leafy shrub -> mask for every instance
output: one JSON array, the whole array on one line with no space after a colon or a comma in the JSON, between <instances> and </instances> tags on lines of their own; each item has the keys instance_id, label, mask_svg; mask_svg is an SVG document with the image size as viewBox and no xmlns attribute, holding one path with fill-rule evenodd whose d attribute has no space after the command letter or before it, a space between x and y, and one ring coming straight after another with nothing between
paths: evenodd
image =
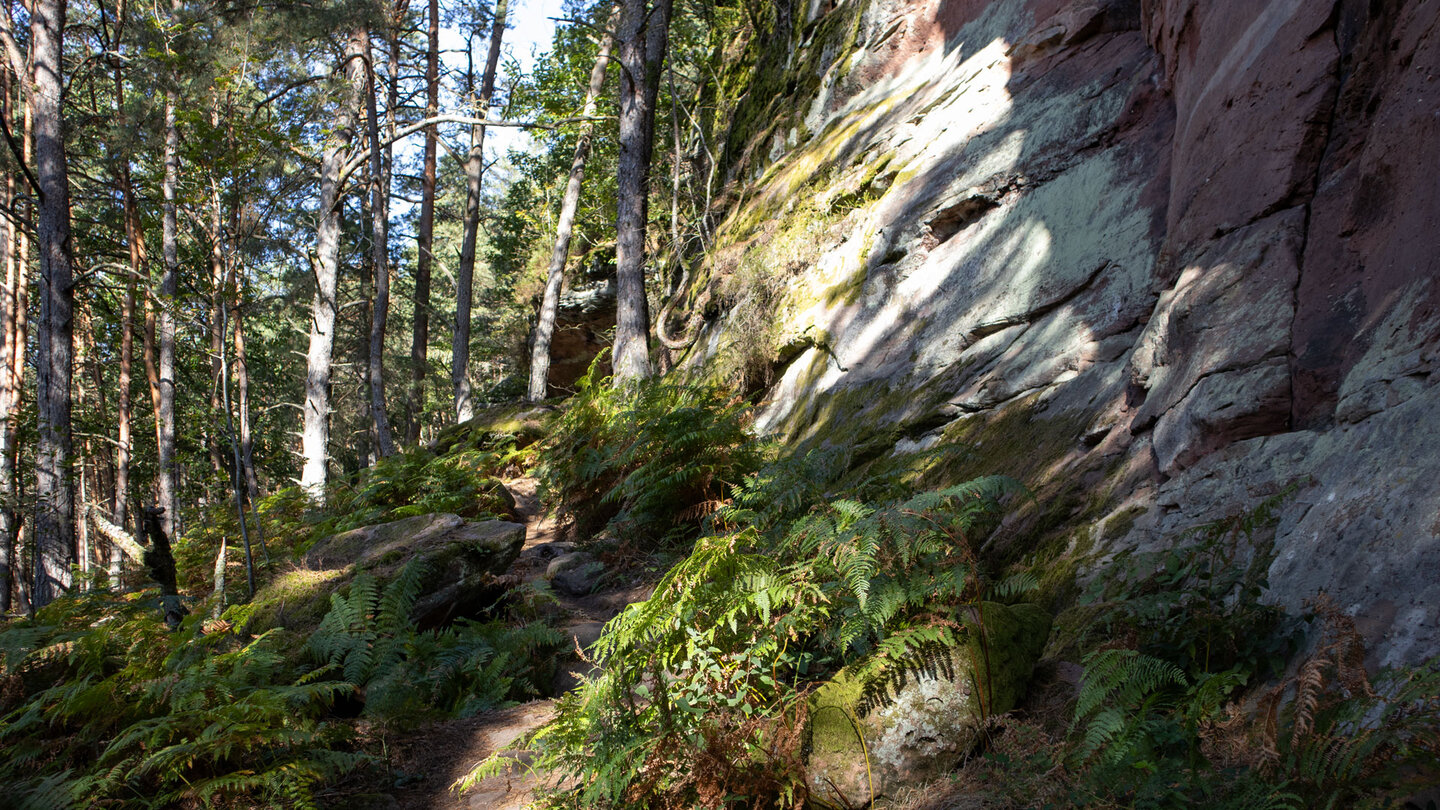
<instances>
[{"instance_id":1,"label":"leafy shrub","mask_svg":"<svg viewBox=\"0 0 1440 810\"><path fill-rule=\"evenodd\" d=\"M598 377L598 364L592 364L589 374L578 383L578 390L540 451L540 473L558 506L573 519L580 535L586 538L620 516L631 533L658 539L694 532L701 518L713 511L727 498L727 488L759 468L764 457L763 445L750 433L751 411L742 401L713 386L647 381L631 386L615 386Z\"/></svg>"}]
</instances>

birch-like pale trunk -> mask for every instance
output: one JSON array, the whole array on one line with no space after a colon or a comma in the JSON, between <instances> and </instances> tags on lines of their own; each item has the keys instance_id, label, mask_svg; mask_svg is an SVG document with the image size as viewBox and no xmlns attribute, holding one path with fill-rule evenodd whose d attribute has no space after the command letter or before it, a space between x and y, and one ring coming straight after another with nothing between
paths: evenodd
<instances>
[{"instance_id":1,"label":"birch-like pale trunk","mask_svg":"<svg viewBox=\"0 0 1440 810\"><path fill-rule=\"evenodd\" d=\"M619 128L620 149L617 182L617 322L613 359L615 381L626 382L648 377L652 371L648 348L649 315L644 283L645 247L649 178L653 149L654 116L662 65L668 45L668 31L672 0L656 0L648 10L646 0L623 0L618 33L621 70Z\"/></svg>"},{"instance_id":2,"label":"birch-like pale trunk","mask_svg":"<svg viewBox=\"0 0 1440 810\"><path fill-rule=\"evenodd\" d=\"M175 367L176 332L175 309L179 269L178 224L179 142L177 119L177 90L166 92L164 111L165 142L163 158L162 201L162 274L156 302L157 386L158 401L155 415L157 431L157 482L158 504L164 511L160 518L162 527L167 536L174 538L178 508L178 470L176 456L175 404L176 400Z\"/></svg>"},{"instance_id":3,"label":"birch-like pale trunk","mask_svg":"<svg viewBox=\"0 0 1440 810\"><path fill-rule=\"evenodd\" d=\"M557 224L557 232L537 322L532 354L527 399L533 402L541 401L547 396L551 346L557 309L582 189L586 164L591 150L594 123L587 122L581 126L570 173ZM614 39L609 29L613 19L608 22L589 81L582 117L588 119L593 117L599 96L602 91Z\"/></svg>"},{"instance_id":4,"label":"birch-like pale trunk","mask_svg":"<svg viewBox=\"0 0 1440 810\"><path fill-rule=\"evenodd\" d=\"M368 34L358 30L348 41L339 70L345 77L345 91L322 155L316 243L315 275L316 287L311 310L311 326L307 360L306 394L303 413L301 485L316 502L323 499L327 475L330 399L329 392L336 321L338 313L337 297L341 226L341 173L349 158L355 134L355 117L365 80L364 47Z\"/></svg>"},{"instance_id":5,"label":"birch-like pale trunk","mask_svg":"<svg viewBox=\"0 0 1440 810\"><path fill-rule=\"evenodd\" d=\"M37 463L35 536L36 560L32 606L42 607L72 586L71 568L77 559L74 513L74 492L70 466L72 446L71 401L74 284L73 251L69 210L68 168L65 155L62 100L63 86L63 37L67 7L66 0L35 0L31 8L33 133L39 202L36 223L41 288L37 343Z\"/></svg>"},{"instance_id":6,"label":"birch-like pale trunk","mask_svg":"<svg viewBox=\"0 0 1440 810\"><path fill-rule=\"evenodd\" d=\"M472 125L470 149L465 163L466 185L466 198L462 244L457 277L456 317L452 347L452 380L457 421L464 422L474 416L473 390L469 372L469 351L474 270L479 220L480 195L482 184L485 125ZM508 8L508 0L496 0L487 57L476 111L482 120L488 120Z\"/></svg>"}]
</instances>

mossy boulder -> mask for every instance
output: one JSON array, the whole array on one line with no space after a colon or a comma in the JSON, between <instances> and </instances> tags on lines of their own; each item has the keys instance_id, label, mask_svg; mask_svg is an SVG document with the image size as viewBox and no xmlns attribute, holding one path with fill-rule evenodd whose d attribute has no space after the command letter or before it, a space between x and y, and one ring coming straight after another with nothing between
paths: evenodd
<instances>
[{"instance_id":1,"label":"mossy boulder","mask_svg":"<svg viewBox=\"0 0 1440 810\"><path fill-rule=\"evenodd\" d=\"M393 579L409 561L419 559L429 571L411 617L422 629L443 625L455 619L475 615L494 604L505 588L495 579L506 571L518 556L525 539L524 525L502 521L471 521L452 514L428 514L342 532L320 540L303 556L300 569L285 573L259 592L242 617L251 630L282 626L304 634L316 627L330 607L329 595L345 588L358 572L365 571L383 583Z\"/></svg>"},{"instance_id":2,"label":"mossy boulder","mask_svg":"<svg viewBox=\"0 0 1440 810\"><path fill-rule=\"evenodd\" d=\"M916 785L946 773L978 742L985 718L1012 710L1023 696L1035 664L1045 645L1050 629L1050 614L1033 604L1008 606L987 602L968 620L962 643L950 649L948 659L907 674L898 689L878 690L863 675L865 661L841 672L811 697L808 776L812 802L824 808L859 808L902 787ZM983 624L984 645L978 628Z\"/></svg>"},{"instance_id":3,"label":"mossy boulder","mask_svg":"<svg viewBox=\"0 0 1440 810\"><path fill-rule=\"evenodd\" d=\"M502 442L513 442L516 447L523 449L543 437L551 419L557 411L551 406L520 403L482 408L473 418L441 430L430 446L436 456L467 449L490 449Z\"/></svg>"}]
</instances>

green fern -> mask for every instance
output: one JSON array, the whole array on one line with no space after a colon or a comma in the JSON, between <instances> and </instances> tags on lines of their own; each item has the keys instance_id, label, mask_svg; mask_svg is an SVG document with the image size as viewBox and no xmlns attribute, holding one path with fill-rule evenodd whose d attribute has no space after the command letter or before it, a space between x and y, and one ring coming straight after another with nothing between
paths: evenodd
<instances>
[{"instance_id":1,"label":"green fern","mask_svg":"<svg viewBox=\"0 0 1440 810\"><path fill-rule=\"evenodd\" d=\"M1074 724L1085 724L1084 738L1077 754L1082 761L1095 757L1107 762L1119 762L1135 755L1146 742L1146 736L1162 718L1162 710L1172 707L1188 685L1185 673L1173 664L1132 650L1107 649L1086 656L1084 674L1074 712Z\"/></svg>"},{"instance_id":2,"label":"green fern","mask_svg":"<svg viewBox=\"0 0 1440 810\"><path fill-rule=\"evenodd\" d=\"M802 483L808 469L824 475L826 458L812 454L790 465L771 464L736 483L733 502L718 510L708 525L721 531L699 538L690 553L660 580L651 599L629 606L610 622L591 651L600 673L559 703L556 719L538 731L528 745L541 753L538 766L576 777L585 786L576 800L582 806L607 806L649 801L683 805L717 793L743 791L756 803L803 801L796 726L809 687L863 657L873 698L924 672L948 671L964 607L979 600L988 590L973 557L974 547L998 518L1007 495L1024 491L1010 479L993 478L882 505L824 496L824 486ZM637 479L667 487L685 479L672 476ZM474 778L501 766L492 760Z\"/></svg>"}]
</instances>

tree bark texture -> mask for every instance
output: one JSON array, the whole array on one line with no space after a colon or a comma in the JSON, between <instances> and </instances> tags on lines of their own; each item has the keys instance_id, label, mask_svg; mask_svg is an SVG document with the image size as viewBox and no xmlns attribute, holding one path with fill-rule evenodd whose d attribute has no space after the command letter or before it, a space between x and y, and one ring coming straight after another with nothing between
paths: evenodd
<instances>
[{"instance_id":1,"label":"tree bark texture","mask_svg":"<svg viewBox=\"0 0 1440 810\"><path fill-rule=\"evenodd\" d=\"M177 91L171 90L166 95L164 119L165 123L164 172L162 183L162 275L158 291L156 323L158 401L156 411L158 463L157 476L158 507L164 510L160 519L167 536L174 536L178 506L178 469L176 460L175 383L175 349L176 333L175 310L179 268L178 231L179 136L176 117Z\"/></svg>"},{"instance_id":2,"label":"tree bark texture","mask_svg":"<svg viewBox=\"0 0 1440 810\"><path fill-rule=\"evenodd\" d=\"M384 165L376 97L379 89L373 64L373 55L368 36L364 40L369 91L366 95L367 119L370 148L372 259L374 287L369 344L368 378L371 400L371 412L377 452L381 458L393 455L395 450L386 410L383 367L384 343L389 310L388 217L389 177Z\"/></svg>"},{"instance_id":3,"label":"tree bark texture","mask_svg":"<svg viewBox=\"0 0 1440 810\"><path fill-rule=\"evenodd\" d=\"M15 505L19 503L20 478L16 473L19 465L18 434L21 393L23 389L28 334L30 237L25 228L15 228L11 261L14 270L13 285L7 270L8 303L12 308L12 318L5 326L5 341L12 349L7 357L6 384L3 391L7 404L0 417L0 493L0 552L7 552L11 576L5 589L6 611L15 607L9 600L12 590L19 592L23 602L28 602L25 593L33 579L19 563L21 519ZM33 152L31 108L22 91L20 95L23 108L22 155L28 165ZM33 218L34 207L32 202L27 207ZM8 182L14 184L13 174Z\"/></svg>"},{"instance_id":4,"label":"tree bark texture","mask_svg":"<svg viewBox=\"0 0 1440 810\"><path fill-rule=\"evenodd\" d=\"M329 437L330 385L334 331L338 313L337 294L341 228L341 172L348 160L355 135L355 119L361 93L365 85L365 33L357 32L348 40L340 70L345 79L345 90L322 156L315 261L316 288L312 304L310 337L307 355L306 395L303 414L301 486L317 501L323 498L326 481Z\"/></svg>"},{"instance_id":5,"label":"tree bark texture","mask_svg":"<svg viewBox=\"0 0 1440 810\"><path fill-rule=\"evenodd\" d=\"M18 309L17 276L26 272L24 257L17 257L14 244L17 228L12 228L8 218L0 217L0 262L3 266L4 282L0 290L0 615L9 613L12 603L11 596L14 573L14 518L8 497L13 483L13 470L6 460L10 456L13 433L10 427L17 400L12 376L13 356L18 352L23 355L24 347L17 345L14 339L14 326ZM6 172L4 185L0 189L5 207L12 211L16 201L14 172ZM0 69L0 90L8 110L12 93L12 83L9 71Z\"/></svg>"},{"instance_id":6,"label":"tree bark texture","mask_svg":"<svg viewBox=\"0 0 1440 810\"><path fill-rule=\"evenodd\" d=\"M469 373L469 350L474 271L483 167L483 149L485 130L484 125L472 125L470 148L465 165L466 183L466 198L462 244L457 277L457 292L456 317L452 348L452 375L457 421L463 422L473 417L474 407L472 384ZM497 0L494 11L488 52L477 105L480 118L488 120L508 8L508 0Z\"/></svg>"},{"instance_id":7,"label":"tree bark texture","mask_svg":"<svg viewBox=\"0 0 1440 810\"><path fill-rule=\"evenodd\" d=\"M434 214L437 174L437 133L434 127L425 129L422 177L422 198L418 224L413 333L411 349L411 374L406 441L411 444L418 444L424 418L425 400L424 390L428 369L429 320ZM426 118L439 114L439 0L429 0L425 80L426 84Z\"/></svg>"},{"instance_id":8,"label":"tree bark texture","mask_svg":"<svg viewBox=\"0 0 1440 810\"><path fill-rule=\"evenodd\" d=\"M71 568L77 557L74 518L74 493L71 472L71 380L73 353L73 250L69 213L68 169L64 150L62 96L62 42L67 8L65 0L36 0L32 7L31 26L33 77L32 103L36 177L40 198L36 225L39 249L41 294L37 350L37 410L38 418L35 540L37 557L32 601L35 607L42 607L71 586Z\"/></svg>"},{"instance_id":9,"label":"tree bark texture","mask_svg":"<svg viewBox=\"0 0 1440 810\"><path fill-rule=\"evenodd\" d=\"M617 322L614 352L614 379L623 382L649 377L651 369L648 347L649 315L644 284L645 246L649 177L653 148L654 117L662 66L667 48L671 0L656 0L648 10L646 0L623 0L618 33L621 72L619 125L620 151L618 164L617 235Z\"/></svg>"},{"instance_id":10,"label":"tree bark texture","mask_svg":"<svg viewBox=\"0 0 1440 810\"><path fill-rule=\"evenodd\" d=\"M557 233L537 322L532 354L527 400L538 402L547 396L551 345L557 308L584 179L585 167L591 150L593 123L584 123L580 131L570 173L557 224ZM590 76L582 116L587 119L593 117L604 82L613 44L613 35L608 29L613 20L607 20L607 30L601 42L596 61Z\"/></svg>"}]
</instances>

